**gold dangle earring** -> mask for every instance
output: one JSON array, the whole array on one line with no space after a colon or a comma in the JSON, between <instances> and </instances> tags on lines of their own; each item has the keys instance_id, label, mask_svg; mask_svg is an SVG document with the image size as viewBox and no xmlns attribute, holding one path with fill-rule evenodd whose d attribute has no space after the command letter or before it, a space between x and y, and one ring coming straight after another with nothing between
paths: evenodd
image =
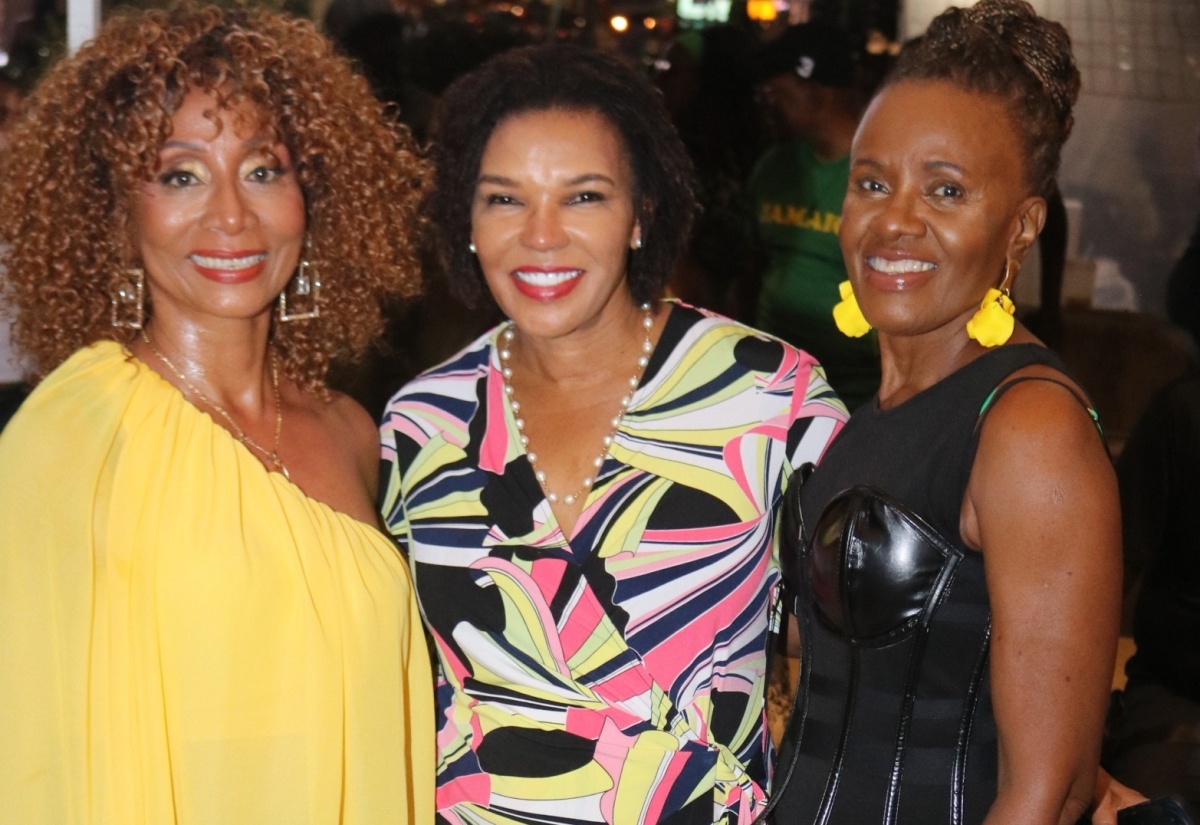
<instances>
[{"instance_id":1,"label":"gold dangle earring","mask_svg":"<svg viewBox=\"0 0 1200 825\"><path fill-rule=\"evenodd\" d=\"M115 328L137 330L142 330L145 318L144 313L145 278L143 269L135 267L125 270L125 277L112 285L110 294L111 308L111 326Z\"/></svg>"},{"instance_id":2,"label":"gold dangle earring","mask_svg":"<svg viewBox=\"0 0 1200 825\"><path fill-rule=\"evenodd\" d=\"M1017 261L1006 259L1004 278L999 288L989 288L978 310L966 324L967 335L985 347L994 347L1004 344L1012 336L1015 325L1013 317L1015 307L1010 297L1010 283L1021 267Z\"/></svg>"},{"instance_id":3,"label":"gold dangle earring","mask_svg":"<svg viewBox=\"0 0 1200 825\"><path fill-rule=\"evenodd\" d=\"M278 313L280 322L288 322L318 318L321 314L319 305L321 285L319 274L313 264L307 259L311 251L310 244L306 239L305 246L305 254L300 261L297 271L278 298Z\"/></svg>"},{"instance_id":4,"label":"gold dangle earring","mask_svg":"<svg viewBox=\"0 0 1200 825\"><path fill-rule=\"evenodd\" d=\"M832 311L836 327L847 337L860 338L872 329L870 325L863 314L858 304L849 279L839 283L839 290L841 301L834 306Z\"/></svg>"}]
</instances>

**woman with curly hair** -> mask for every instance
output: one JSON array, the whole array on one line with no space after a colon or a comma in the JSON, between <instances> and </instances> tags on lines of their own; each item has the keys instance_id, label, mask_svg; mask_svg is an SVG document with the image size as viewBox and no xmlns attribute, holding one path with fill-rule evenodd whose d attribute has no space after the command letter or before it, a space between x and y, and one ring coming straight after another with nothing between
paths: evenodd
<instances>
[{"instance_id":1,"label":"woman with curly hair","mask_svg":"<svg viewBox=\"0 0 1200 825\"><path fill-rule=\"evenodd\" d=\"M5 298L17 308L14 339L43 380L0 438L0 771L0 810L21 823L256 822L428 823L432 817L432 677L405 564L378 526L375 498L378 449L374 425L361 407L323 385L330 359L362 350L381 327L380 298L416 289L414 237L423 168L408 137L373 100L366 85L308 24L262 11L208 8L114 18L76 55L56 65L33 94L3 164L0 203Z\"/></svg>"},{"instance_id":2,"label":"woman with curly hair","mask_svg":"<svg viewBox=\"0 0 1200 825\"><path fill-rule=\"evenodd\" d=\"M766 335L660 296L687 239L693 208L690 162L654 87L617 57L561 45L507 52L461 80L447 92L433 146L436 182L430 207L449 276L461 295L494 302L509 319L404 388L391 401L384 418L385 520L409 555L420 602L439 656L438 821L449 823L618 823L622 825L749 823L764 805L771 750L763 705L771 610L780 576L774 555L777 507L795 466L818 458L846 415L812 358Z\"/></svg>"},{"instance_id":3,"label":"woman with curly hair","mask_svg":"<svg viewBox=\"0 0 1200 825\"><path fill-rule=\"evenodd\" d=\"M1014 319L1007 289L1042 227L1080 84L1067 33L1020 0L985 0L968 9L950 9L934 20L924 38L905 52L862 119L854 139L840 237L849 275L834 317L845 334L879 333L883 378L875 400L856 411L809 480L791 490L782 554L803 644L802 680L781 755L773 821L780 823L968 823L1073 824L1093 803L1101 736L1113 670L1121 583L1119 507L1113 471L1089 401L1056 356Z\"/></svg>"}]
</instances>

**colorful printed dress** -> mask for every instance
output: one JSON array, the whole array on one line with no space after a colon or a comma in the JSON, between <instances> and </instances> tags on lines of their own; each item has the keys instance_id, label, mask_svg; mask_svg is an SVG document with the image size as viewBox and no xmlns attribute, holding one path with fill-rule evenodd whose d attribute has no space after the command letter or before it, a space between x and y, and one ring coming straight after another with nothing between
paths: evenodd
<instances>
[{"instance_id":1,"label":"colorful printed dress","mask_svg":"<svg viewBox=\"0 0 1200 825\"><path fill-rule=\"evenodd\" d=\"M731 321L676 304L568 544L531 471L503 390L496 345L502 326L411 383L390 401L382 427L385 480L384 513L390 530L409 555L421 608L439 654L438 821L453 823L749 823L762 807L770 757L764 702L769 623L779 578L775 549L777 505L795 466L818 459L846 416L811 357Z\"/></svg>"}]
</instances>

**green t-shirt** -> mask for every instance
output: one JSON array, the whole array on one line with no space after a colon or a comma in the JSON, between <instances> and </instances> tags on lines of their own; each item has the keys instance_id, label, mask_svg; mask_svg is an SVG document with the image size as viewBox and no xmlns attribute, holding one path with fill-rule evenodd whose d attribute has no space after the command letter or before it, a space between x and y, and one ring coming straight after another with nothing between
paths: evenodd
<instances>
[{"instance_id":1,"label":"green t-shirt","mask_svg":"<svg viewBox=\"0 0 1200 825\"><path fill-rule=\"evenodd\" d=\"M831 309L840 299L838 286L847 276L838 239L842 204L849 177L849 156L825 163L817 159L807 142L789 142L774 146L762 156L750 178L749 191L754 204L759 237L768 258L756 314L756 326L791 343L814 356L823 365L832 386L851 410L870 399L878 389L880 376L878 345L874 331L860 339L847 338L835 328Z\"/></svg>"}]
</instances>

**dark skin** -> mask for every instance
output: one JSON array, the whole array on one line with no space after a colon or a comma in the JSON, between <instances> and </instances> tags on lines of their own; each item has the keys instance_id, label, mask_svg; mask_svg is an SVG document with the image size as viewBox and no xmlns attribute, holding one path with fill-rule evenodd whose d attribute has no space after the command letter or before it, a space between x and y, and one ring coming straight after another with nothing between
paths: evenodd
<instances>
[{"instance_id":1,"label":"dark skin","mask_svg":"<svg viewBox=\"0 0 1200 825\"><path fill-rule=\"evenodd\" d=\"M269 451L273 446L277 416L269 352L269 336L276 299L297 267L304 230L303 198L285 150L253 127L254 118L224 118L225 128L219 129L203 114L215 104L209 95L189 95L173 120L172 137L161 150L158 174L135 196L132 221L136 254L146 272L146 286L153 309L144 332L188 382L184 383L141 337L130 345L131 352L236 437L236 430L216 407L223 408L249 438ZM378 442L374 421L356 402L338 393L321 399L281 374L279 384L282 424L278 453L293 482L308 496L369 525L378 524L375 496L377 482ZM270 470L277 469L259 450L247 450Z\"/></svg>"},{"instance_id":2,"label":"dark skin","mask_svg":"<svg viewBox=\"0 0 1200 825\"><path fill-rule=\"evenodd\" d=\"M966 545L983 553L992 613L991 680L999 743L998 793L986 823L1073 823L1091 807L1096 788L1100 738L1112 674L1120 604L1120 532L1115 477L1099 436L1083 406L1060 384L1034 380L1014 387L995 404L986 420L961 510L960 531ZM883 371L878 403L885 409L902 403L987 352L964 329L989 287L1000 285L1007 264L1019 263L1043 226L1046 203L1025 186L1017 128L1003 100L968 92L941 81L904 81L886 88L869 107L855 139L841 237L851 281L865 317L878 330ZM1028 367L1016 375L1062 377L1043 367ZM1019 324L1008 344L1036 342Z\"/></svg>"}]
</instances>

